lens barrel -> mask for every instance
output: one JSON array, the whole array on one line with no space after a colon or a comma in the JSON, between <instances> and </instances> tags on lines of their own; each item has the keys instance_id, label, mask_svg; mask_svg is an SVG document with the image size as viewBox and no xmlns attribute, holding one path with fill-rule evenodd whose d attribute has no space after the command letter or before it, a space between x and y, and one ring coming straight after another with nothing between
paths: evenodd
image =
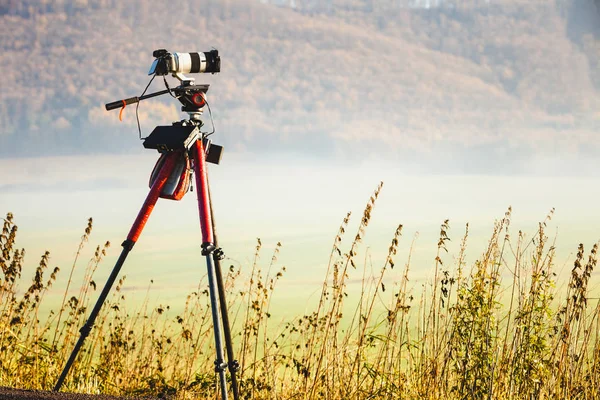
<instances>
[{"instance_id":1,"label":"lens barrel","mask_svg":"<svg viewBox=\"0 0 600 400\"><path fill-rule=\"evenodd\" d=\"M172 72L179 73L216 73L220 72L220 58L218 54L218 50L212 50L208 52L178 53L173 53Z\"/></svg>"}]
</instances>

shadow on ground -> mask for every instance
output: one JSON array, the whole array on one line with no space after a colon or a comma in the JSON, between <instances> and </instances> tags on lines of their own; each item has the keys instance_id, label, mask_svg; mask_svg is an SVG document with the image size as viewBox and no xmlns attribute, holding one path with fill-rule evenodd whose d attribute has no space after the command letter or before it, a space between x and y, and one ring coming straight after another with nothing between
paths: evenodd
<instances>
[{"instance_id":1,"label":"shadow on ground","mask_svg":"<svg viewBox=\"0 0 600 400\"><path fill-rule=\"evenodd\" d=\"M58 392L54 392L31 390L26 390L0 387L0 399L5 400L83 400L141 400L139 399L148 400L155 400L158 398L144 397L122 397L102 395L80 394Z\"/></svg>"}]
</instances>

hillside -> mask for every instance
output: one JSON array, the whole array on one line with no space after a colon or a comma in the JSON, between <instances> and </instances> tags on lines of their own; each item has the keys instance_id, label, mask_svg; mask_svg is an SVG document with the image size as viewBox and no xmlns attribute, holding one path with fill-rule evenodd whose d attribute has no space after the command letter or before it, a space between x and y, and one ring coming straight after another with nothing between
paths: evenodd
<instances>
[{"instance_id":1,"label":"hillside","mask_svg":"<svg viewBox=\"0 0 600 400\"><path fill-rule=\"evenodd\" d=\"M581 145L592 141L600 123L600 21L597 8L591 1L524 1L436 3L437 7L414 7L415 2L369 1L295 1L292 8L256 1L235 0L194 2L185 0L149 1L80 0L75 2L3 2L0 6L1 65L4 77L0 94L0 156L53 154L127 152L139 146L133 106L125 110L125 121L119 124L117 112L104 112L102 104L141 93L149 78L145 75L152 61L152 49L165 48L175 51L206 51L216 46L222 55L222 73L214 76L196 76L197 82L212 83L209 95L221 143L230 148L254 151L290 151L330 156L336 154L353 156L358 145L363 152L401 158L439 151L458 159L466 150L490 160L526 156L531 152L554 155L563 151L580 152L598 148ZM166 97L140 104L143 133L148 134L153 126L179 119L178 105ZM150 90L163 89L158 79Z\"/></svg>"}]
</instances>

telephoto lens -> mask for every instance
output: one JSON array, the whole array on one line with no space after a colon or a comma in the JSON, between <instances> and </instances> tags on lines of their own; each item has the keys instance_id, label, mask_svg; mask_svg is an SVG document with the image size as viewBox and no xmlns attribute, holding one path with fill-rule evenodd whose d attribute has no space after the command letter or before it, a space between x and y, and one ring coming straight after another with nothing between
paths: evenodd
<instances>
[{"instance_id":1,"label":"telephoto lens","mask_svg":"<svg viewBox=\"0 0 600 400\"><path fill-rule=\"evenodd\" d=\"M220 72L220 58L218 54L218 50L212 50L209 52L179 53L173 53L171 68L173 73L216 73Z\"/></svg>"}]
</instances>

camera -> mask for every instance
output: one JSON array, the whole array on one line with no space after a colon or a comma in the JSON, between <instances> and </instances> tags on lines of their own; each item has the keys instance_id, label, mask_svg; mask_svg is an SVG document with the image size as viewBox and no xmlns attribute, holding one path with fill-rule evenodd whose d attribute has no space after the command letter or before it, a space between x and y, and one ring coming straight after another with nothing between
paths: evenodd
<instances>
[{"instance_id":1,"label":"camera","mask_svg":"<svg viewBox=\"0 0 600 400\"><path fill-rule=\"evenodd\" d=\"M148 74L149 75L155 74L161 76L169 74L202 73L216 73L220 72L220 58L218 50L214 49L208 52L202 52L182 53L178 52L170 53L165 49L158 49L153 52L153 56L156 58L153 63Z\"/></svg>"}]
</instances>

